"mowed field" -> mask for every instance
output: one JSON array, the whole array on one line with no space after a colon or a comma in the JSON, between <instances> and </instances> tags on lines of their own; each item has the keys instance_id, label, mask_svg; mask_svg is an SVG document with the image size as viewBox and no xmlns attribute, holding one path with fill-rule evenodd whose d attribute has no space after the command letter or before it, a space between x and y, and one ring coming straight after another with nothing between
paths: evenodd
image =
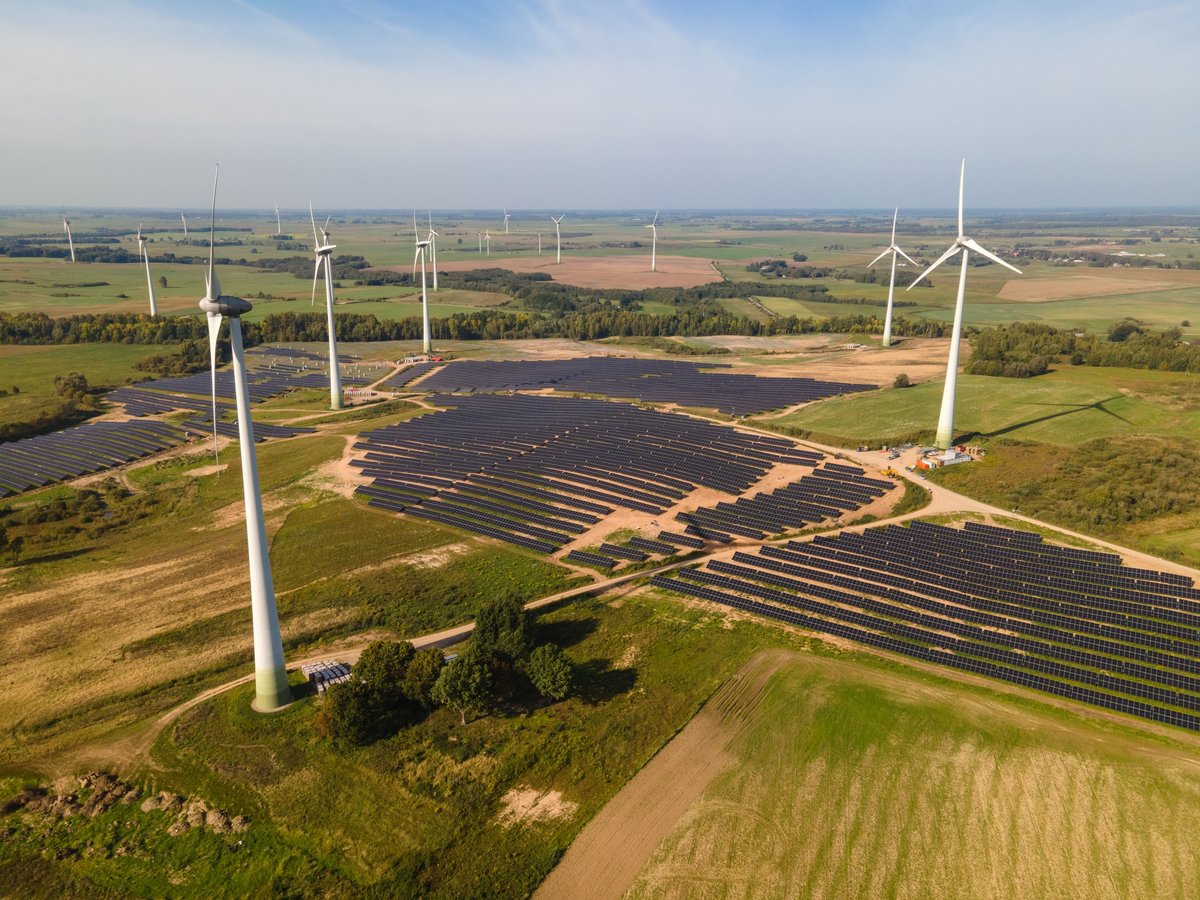
<instances>
[{"instance_id":1,"label":"mowed field","mask_svg":"<svg viewBox=\"0 0 1200 900\"><path fill-rule=\"evenodd\" d=\"M1200 825L1200 769L1194 737L1179 735L1144 737L1103 717L1084 717L1009 694L965 688L927 673L793 654L778 664L768 680L734 700L725 689L609 805L621 810L628 792L649 787L662 797L696 792L694 784L678 783L699 765L710 782L663 835L650 808L628 808L618 820L602 812L584 831L576 846L600 852L632 843L629 857L650 857L631 873L622 856L608 856L608 885L621 888L589 895L633 898L872 897L938 898L1187 897L1200 893L1200 851L1191 837ZM569 896L551 889L562 876L589 872L571 850L540 896ZM671 753L675 743L687 745L689 754Z\"/></svg>"}]
</instances>

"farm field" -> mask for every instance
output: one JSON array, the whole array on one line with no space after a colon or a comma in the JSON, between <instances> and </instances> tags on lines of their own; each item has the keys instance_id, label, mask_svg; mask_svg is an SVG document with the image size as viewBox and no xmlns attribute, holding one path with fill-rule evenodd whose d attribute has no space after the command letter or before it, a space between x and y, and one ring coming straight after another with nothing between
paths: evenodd
<instances>
[{"instance_id":1,"label":"farm field","mask_svg":"<svg viewBox=\"0 0 1200 900\"><path fill-rule=\"evenodd\" d=\"M723 723L701 713L673 742L693 742L697 751L719 761L719 771L660 843L648 834L647 861L631 880L629 897L702 896L849 896L992 897L1007 893L1015 883L1025 897L1188 896L1200 889L1200 857L1186 836L1200 824L1200 781L1192 738L1147 740L1108 723L1079 720L1061 711L941 681L935 677L847 660L792 656ZM667 747L640 775L667 791L682 763ZM608 849L629 836L613 832ZM641 820L626 823L641 838Z\"/></svg>"},{"instance_id":2,"label":"farm field","mask_svg":"<svg viewBox=\"0 0 1200 900\"><path fill-rule=\"evenodd\" d=\"M658 254L656 271L651 272L648 250L644 257L631 255L588 257L564 256L561 264L556 263L552 255L500 259L489 257L471 262L455 262L439 263L439 270L460 271L498 266L516 272L543 272L552 276L556 281L581 287L638 290L654 287L691 287L720 280L720 276L708 260Z\"/></svg>"}]
</instances>

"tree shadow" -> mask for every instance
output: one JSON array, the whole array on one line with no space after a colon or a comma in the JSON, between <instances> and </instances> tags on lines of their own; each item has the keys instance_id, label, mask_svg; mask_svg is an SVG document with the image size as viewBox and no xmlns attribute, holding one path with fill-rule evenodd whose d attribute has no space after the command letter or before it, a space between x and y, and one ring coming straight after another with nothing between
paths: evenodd
<instances>
[{"instance_id":1,"label":"tree shadow","mask_svg":"<svg viewBox=\"0 0 1200 900\"><path fill-rule=\"evenodd\" d=\"M551 643L563 648L573 646L583 641L598 629L598 620L593 617L580 618L551 621L536 620L533 626L533 644Z\"/></svg>"},{"instance_id":2,"label":"tree shadow","mask_svg":"<svg viewBox=\"0 0 1200 900\"><path fill-rule=\"evenodd\" d=\"M1119 394L1088 404L1027 403L1023 405L1035 406L1068 407L1070 408L1041 416L1024 421L1011 424L991 432L978 432L980 436L990 438L999 437L1017 430L1027 427L1089 410L1095 410L1117 419L1128 425L1133 425L1128 420L1103 406L1113 400L1122 399L1124 395Z\"/></svg>"},{"instance_id":3,"label":"tree shadow","mask_svg":"<svg viewBox=\"0 0 1200 900\"><path fill-rule=\"evenodd\" d=\"M575 681L580 699L590 705L599 705L631 690L637 682L637 670L630 667L614 668L609 660L601 658L587 661L576 666Z\"/></svg>"}]
</instances>

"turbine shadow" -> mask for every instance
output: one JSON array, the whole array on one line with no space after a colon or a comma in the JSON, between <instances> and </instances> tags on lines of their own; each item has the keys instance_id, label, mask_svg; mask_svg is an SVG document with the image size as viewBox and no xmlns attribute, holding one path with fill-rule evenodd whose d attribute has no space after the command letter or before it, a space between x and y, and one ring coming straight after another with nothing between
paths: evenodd
<instances>
[{"instance_id":1,"label":"turbine shadow","mask_svg":"<svg viewBox=\"0 0 1200 900\"><path fill-rule=\"evenodd\" d=\"M1133 424L1122 416L1104 407L1104 404L1117 399L1121 399L1124 395L1119 394L1088 404L1026 403L1030 406L1065 406L1070 408L1020 422L1016 422L991 432L979 432L980 436L989 438L1002 436L1016 430L1089 410L1095 410L1117 419L1131 426Z\"/></svg>"}]
</instances>

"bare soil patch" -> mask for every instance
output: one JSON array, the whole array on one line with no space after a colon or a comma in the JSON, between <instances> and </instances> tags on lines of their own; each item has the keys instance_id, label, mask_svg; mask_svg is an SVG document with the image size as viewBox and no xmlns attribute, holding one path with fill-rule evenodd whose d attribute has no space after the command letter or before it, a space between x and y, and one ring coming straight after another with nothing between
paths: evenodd
<instances>
[{"instance_id":1,"label":"bare soil patch","mask_svg":"<svg viewBox=\"0 0 1200 900\"><path fill-rule=\"evenodd\" d=\"M555 281L580 287L638 290L653 287L693 287L720 280L722 276L712 267L710 259L658 255L656 272L650 271L650 253L643 255L584 257L564 256L561 264L556 264L553 256L531 257L486 257L479 260L438 263L441 271L464 271L485 268L500 268L519 273L543 272L551 275ZM387 267L399 271L408 271L403 267Z\"/></svg>"},{"instance_id":2,"label":"bare soil patch","mask_svg":"<svg viewBox=\"0 0 1200 900\"><path fill-rule=\"evenodd\" d=\"M563 820L572 818L578 808L578 804L565 800L560 791L552 790L543 792L530 787L518 786L507 791L501 800L502 808L497 818L500 825L507 828L530 822Z\"/></svg>"},{"instance_id":3,"label":"bare soil patch","mask_svg":"<svg viewBox=\"0 0 1200 900\"><path fill-rule=\"evenodd\" d=\"M753 722L768 680L793 654L782 651L762 651L746 662L719 688L691 722L654 757L581 832L534 896L543 900L558 898L621 898L655 850L689 808L699 799L713 778L736 760L727 749L733 739Z\"/></svg>"}]
</instances>

